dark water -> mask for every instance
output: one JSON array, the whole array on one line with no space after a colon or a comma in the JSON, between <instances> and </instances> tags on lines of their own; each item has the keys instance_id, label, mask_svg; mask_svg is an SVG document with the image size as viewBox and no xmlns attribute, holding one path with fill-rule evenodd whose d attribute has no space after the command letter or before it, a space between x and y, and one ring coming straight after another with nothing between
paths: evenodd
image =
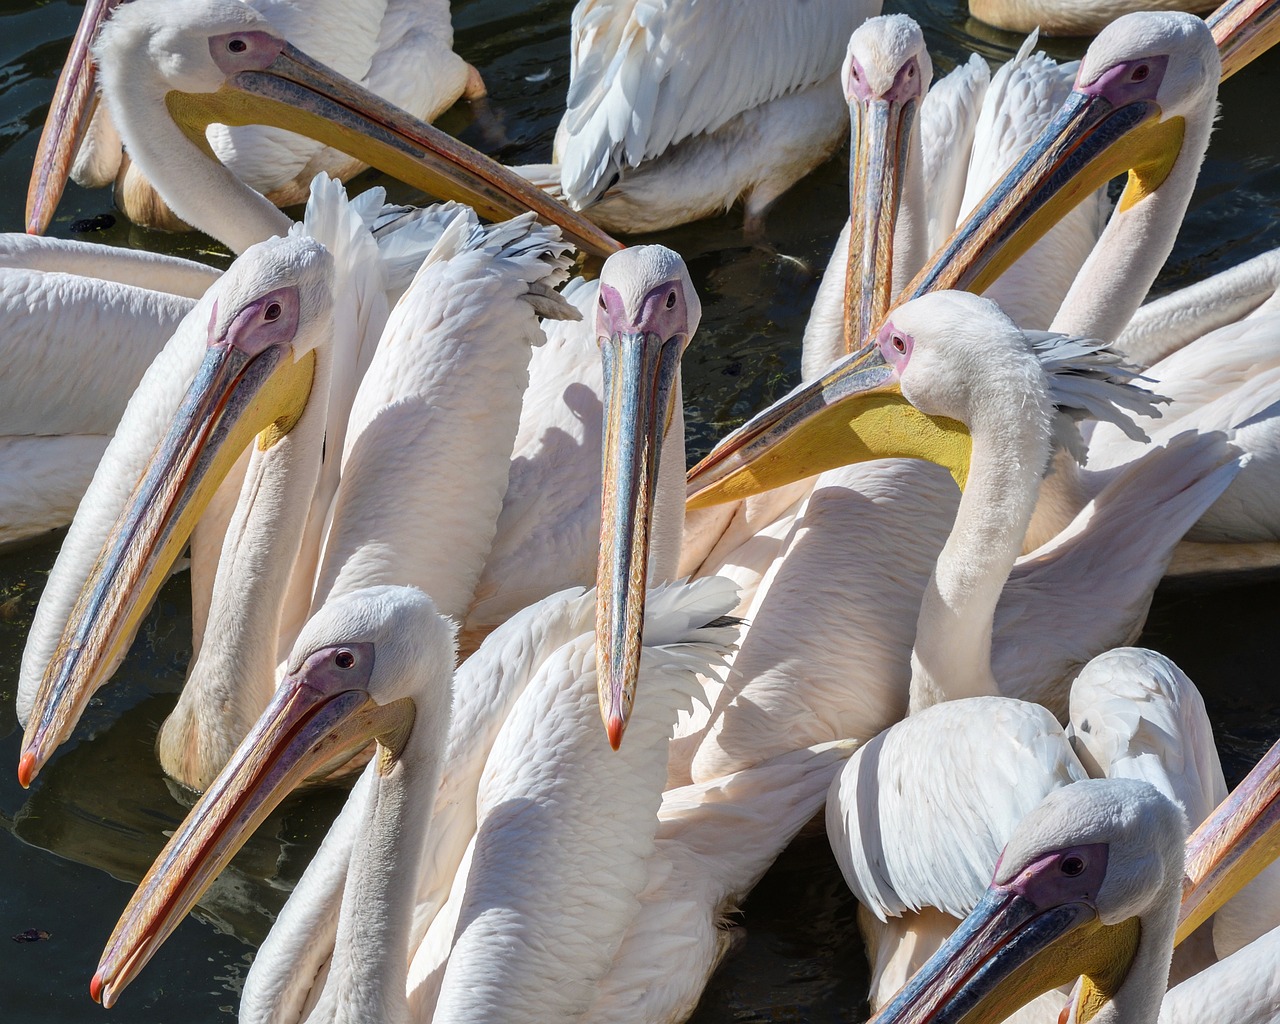
<instances>
[{"instance_id":1,"label":"dark water","mask_svg":"<svg viewBox=\"0 0 1280 1024\"><path fill-rule=\"evenodd\" d=\"M167 585L114 685L101 692L75 734L29 792L19 789L13 773L20 737L12 708L21 646L58 538L0 557L0 1020L102 1021L86 990L99 953L133 886L186 811L186 798L165 782L153 756L154 733L172 705L189 655L189 609L184 576ZM817 282L801 263L820 269L847 211L845 164L837 159L783 198L769 217L771 251L743 244L738 213L654 236L685 254L704 303L703 327L684 364L691 446L699 454L720 434L790 386L798 370L800 333ZM742 940L709 987L696 1021L861 1021L867 974L853 924L853 905L821 839L798 844L780 861L744 908ZM289 801L267 823L129 992L115 1017L137 1023L232 1018L251 956L343 801L343 791L329 789ZM1143 642L1173 656L1201 686L1213 718L1229 780L1236 781L1280 732L1280 701L1275 692L1277 586L1268 580L1166 587L1158 594ZM546 160L567 82L568 1L470 0L454 4L459 51L483 71L491 95L487 120L463 104L442 118L442 127L510 162ZM1187 222L1159 287L1174 287L1276 245L1280 190L1271 129L1280 119L1272 91L1280 81L1280 61L1266 58L1223 88L1223 112ZM79 14L77 4L10 2L0 11L0 229L20 229L27 176L52 84ZM972 47L998 62L1008 58L1020 40L979 26L952 0L904 0L885 7L912 13L926 28L938 73L946 72ZM141 232L117 218L113 226L78 237L221 259L208 240ZM112 213L108 195L71 189L53 231L67 237L73 222ZM1055 57L1077 57L1080 45L1050 46ZM35 942L9 941L25 933L49 935Z\"/></svg>"}]
</instances>

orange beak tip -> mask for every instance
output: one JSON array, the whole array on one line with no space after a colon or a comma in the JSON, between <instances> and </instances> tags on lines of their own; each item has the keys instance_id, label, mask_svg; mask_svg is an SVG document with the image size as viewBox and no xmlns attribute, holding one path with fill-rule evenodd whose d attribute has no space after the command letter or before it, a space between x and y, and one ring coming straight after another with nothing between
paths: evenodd
<instances>
[{"instance_id":1,"label":"orange beak tip","mask_svg":"<svg viewBox=\"0 0 1280 1024\"><path fill-rule=\"evenodd\" d=\"M35 776L37 770L35 753L30 750L21 755L18 768L18 780L21 786L25 789L29 787Z\"/></svg>"},{"instance_id":2,"label":"orange beak tip","mask_svg":"<svg viewBox=\"0 0 1280 1024\"><path fill-rule=\"evenodd\" d=\"M606 730L611 748L616 751L620 748L625 728L625 723L622 717L616 713L609 716L606 722Z\"/></svg>"},{"instance_id":3,"label":"orange beak tip","mask_svg":"<svg viewBox=\"0 0 1280 1024\"><path fill-rule=\"evenodd\" d=\"M90 995L95 1002L102 1003L103 979L101 969L93 977L90 984Z\"/></svg>"}]
</instances>

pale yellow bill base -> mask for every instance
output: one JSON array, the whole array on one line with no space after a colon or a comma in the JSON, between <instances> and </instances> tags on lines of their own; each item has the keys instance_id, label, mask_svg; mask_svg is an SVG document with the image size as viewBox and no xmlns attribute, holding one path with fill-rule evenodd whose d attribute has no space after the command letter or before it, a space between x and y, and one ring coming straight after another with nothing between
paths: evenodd
<instances>
[{"instance_id":1,"label":"pale yellow bill base","mask_svg":"<svg viewBox=\"0 0 1280 1024\"><path fill-rule=\"evenodd\" d=\"M721 441L713 452L690 472L686 506L692 510L746 497L844 465L883 458L910 457L927 459L947 468L962 489L967 479L972 443L967 427L957 421L922 413L903 398L896 374L873 345L838 364L845 368L824 390L803 385Z\"/></svg>"},{"instance_id":2,"label":"pale yellow bill base","mask_svg":"<svg viewBox=\"0 0 1280 1024\"><path fill-rule=\"evenodd\" d=\"M1228 0L1206 19L1219 48L1222 63L1221 80L1225 81L1274 45L1280 37L1280 17L1276 16L1280 8L1280 0Z\"/></svg>"},{"instance_id":3,"label":"pale yellow bill base","mask_svg":"<svg viewBox=\"0 0 1280 1024\"><path fill-rule=\"evenodd\" d=\"M1280 744L1279 740L1240 784L1195 831L1187 843L1183 896L1175 942L1181 942L1276 858L1280 853Z\"/></svg>"},{"instance_id":4,"label":"pale yellow bill base","mask_svg":"<svg viewBox=\"0 0 1280 1024\"><path fill-rule=\"evenodd\" d=\"M107 16L121 0L87 0L67 58L58 79L36 152L28 191L26 209L26 232L41 235L46 231L64 191L74 157L96 107L95 72L90 50L98 29Z\"/></svg>"},{"instance_id":5,"label":"pale yellow bill base","mask_svg":"<svg viewBox=\"0 0 1280 1024\"><path fill-rule=\"evenodd\" d=\"M1116 990L1133 963L1141 931L1137 917L1109 926L1101 923L1092 904L1074 900L1042 909L1025 896L1001 886L992 886L960 926L888 1004L873 1019L871 1024L997 1024L1038 995L1083 976L1091 990L1105 999Z\"/></svg>"},{"instance_id":6,"label":"pale yellow bill base","mask_svg":"<svg viewBox=\"0 0 1280 1024\"><path fill-rule=\"evenodd\" d=\"M981 292L1078 202L1116 175L1129 171L1129 182L1119 204L1122 208L1142 200L1165 180L1181 148L1185 124L1180 117L1162 119L1158 105L1144 99L1117 106L1100 96L1074 91L1045 131L897 298L900 303L938 289L962 289ZM732 500L865 457L862 436L849 437L855 417L843 414L840 406L855 399L862 407L877 361L874 339L867 337L861 350L845 357L814 381L801 385L726 438L689 473L690 509ZM965 472L952 448L956 427L947 426L942 437L927 435L924 443L931 449L943 444L945 464L962 485ZM900 454L881 450L876 457Z\"/></svg>"},{"instance_id":7,"label":"pale yellow bill base","mask_svg":"<svg viewBox=\"0 0 1280 1024\"><path fill-rule=\"evenodd\" d=\"M599 703L610 744L618 749L636 696L644 618L652 515L662 441L674 411L682 338L665 340L653 332L615 332L602 347L606 396L600 546L597 576L596 638Z\"/></svg>"},{"instance_id":8,"label":"pale yellow bill base","mask_svg":"<svg viewBox=\"0 0 1280 1024\"><path fill-rule=\"evenodd\" d=\"M265 448L293 427L305 407L314 375L314 352L294 361L290 346L271 346L253 358L233 346L215 345L210 348L167 433L155 449L144 472L102 548L69 617L55 653L46 666L25 731L19 765L19 781L25 788L73 729L88 702L118 664L143 617L217 487L256 434Z\"/></svg>"},{"instance_id":9,"label":"pale yellow bill base","mask_svg":"<svg viewBox=\"0 0 1280 1024\"><path fill-rule=\"evenodd\" d=\"M340 150L434 196L465 201L488 219L504 220L532 209L542 222L560 225L565 237L584 250L604 257L622 248L621 243L520 176L455 139L426 124L334 72L287 43L278 56L265 69L239 71L229 76L222 88L212 93L169 92L166 99L172 116L194 142L208 150L203 131L210 123L270 125L304 135Z\"/></svg>"},{"instance_id":10,"label":"pale yellow bill base","mask_svg":"<svg viewBox=\"0 0 1280 1024\"><path fill-rule=\"evenodd\" d=\"M321 777L376 739L379 743L379 769L386 772L399 754L412 726L415 705L408 697L383 706L376 703L357 680L347 682L331 675L316 682L308 673L286 675L266 711L152 865L119 920L103 954L90 987L92 997L109 1008L168 937L266 816L294 789L307 779Z\"/></svg>"},{"instance_id":11,"label":"pale yellow bill base","mask_svg":"<svg viewBox=\"0 0 1280 1024\"><path fill-rule=\"evenodd\" d=\"M845 353L859 350L864 340L888 313L892 296L894 240L912 128L919 102L913 98L906 101L876 100L866 103L850 103L852 134L850 176L850 241L845 280L844 323Z\"/></svg>"}]
</instances>

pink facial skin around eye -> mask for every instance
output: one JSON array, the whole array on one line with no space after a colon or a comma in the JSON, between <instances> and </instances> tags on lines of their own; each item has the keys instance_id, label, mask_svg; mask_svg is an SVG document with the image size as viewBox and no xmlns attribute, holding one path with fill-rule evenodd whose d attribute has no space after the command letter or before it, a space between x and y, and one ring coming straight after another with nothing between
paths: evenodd
<instances>
[{"instance_id":1,"label":"pink facial skin around eye","mask_svg":"<svg viewBox=\"0 0 1280 1024\"><path fill-rule=\"evenodd\" d=\"M1084 95L1106 99L1116 107L1133 102L1155 99L1166 71L1169 59L1167 55L1156 55L1119 63L1108 69L1090 84L1081 84L1078 79L1074 90Z\"/></svg>"},{"instance_id":2,"label":"pink facial skin around eye","mask_svg":"<svg viewBox=\"0 0 1280 1024\"><path fill-rule=\"evenodd\" d=\"M299 316L299 298L297 289L290 287L275 290L254 300L239 311L220 337L211 338L211 345L221 343L238 349L250 355L256 355L274 345L291 343L297 331Z\"/></svg>"},{"instance_id":3,"label":"pink facial skin around eye","mask_svg":"<svg viewBox=\"0 0 1280 1024\"><path fill-rule=\"evenodd\" d=\"M1048 907L1070 902L1094 903L1105 877L1108 857L1108 846L1105 842L1078 846L1051 852L1034 861L1001 887L1025 897L1038 907Z\"/></svg>"},{"instance_id":4,"label":"pink facial skin around eye","mask_svg":"<svg viewBox=\"0 0 1280 1024\"><path fill-rule=\"evenodd\" d=\"M656 287L646 294L641 302L634 322L628 319L623 299L616 289L606 284L600 285L600 302L597 311L597 338L607 338L616 333L646 332L656 334L665 341L678 335L688 335L688 315L681 281L668 281ZM675 300L668 305L674 294Z\"/></svg>"},{"instance_id":5,"label":"pink facial skin around eye","mask_svg":"<svg viewBox=\"0 0 1280 1024\"><path fill-rule=\"evenodd\" d=\"M282 40L268 32L257 30L222 34L209 39L210 53L216 65L228 75L247 70L261 70L269 66L281 53L284 45Z\"/></svg>"},{"instance_id":6,"label":"pink facial skin around eye","mask_svg":"<svg viewBox=\"0 0 1280 1024\"><path fill-rule=\"evenodd\" d=\"M891 87L881 95L875 95L867 81L865 71L855 57L850 63L850 72L845 84L846 97L851 101L855 100L866 103L876 100L891 102L902 102L914 98L918 99L922 93L921 81L917 57L912 56L899 70Z\"/></svg>"},{"instance_id":7,"label":"pink facial skin around eye","mask_svg":"<svg viewBox=\"0 0 1280 1024\"><path fill-rule=\"evenodd\" d=\"M891 365L895 367L900 375L905 368L910 359L913 348L913 340L911 336L899 330L889 321L884 324L877 335L877 344L885 360Z\"/></svg>"}]
</instances>

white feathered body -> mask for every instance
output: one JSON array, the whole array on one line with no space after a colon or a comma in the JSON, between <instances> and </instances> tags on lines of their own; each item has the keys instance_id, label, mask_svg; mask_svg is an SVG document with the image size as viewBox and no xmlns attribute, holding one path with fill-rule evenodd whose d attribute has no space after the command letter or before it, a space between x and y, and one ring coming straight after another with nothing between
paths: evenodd
<instances>
[{"instance_id":1,"label":"white feathered body","mask_svg":"<svg viewBox=\"0 0 1280 1024\"><path fill-rule=\"evenodd\" d=\"M570 90L555 149L564 199L611 231L654 230L720 212L742 196L749 220L759 218L774 199L834 151L847 130L847 113L836 76L845 44L854 27L879 11L879 0L819 0L802 4L776 4L752 0L583 0L574 10Z\"/></svg>"}]
</instances>

